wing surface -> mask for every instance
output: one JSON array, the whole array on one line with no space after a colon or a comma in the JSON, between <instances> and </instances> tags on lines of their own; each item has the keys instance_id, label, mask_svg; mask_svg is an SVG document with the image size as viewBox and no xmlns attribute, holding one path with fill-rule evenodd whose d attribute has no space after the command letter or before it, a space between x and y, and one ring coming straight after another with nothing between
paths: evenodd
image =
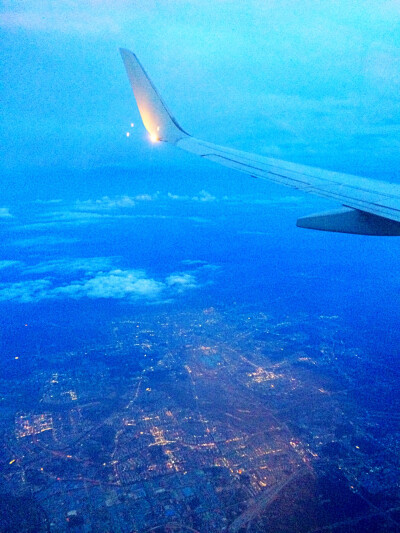
<instances>
[{"instance_id":1,"label":"wing surface","mask_svg":"<svg viewBox=\"0 0 400 533\"><path fill-rule=\"evenodd\" d=\"M152 139L167 142L203 158L244 173L255 178L265 179L322 197L336 200L346 208L339 211L312 215L298 220L298 226L329 231L375 235L400 235L400 185L321 169L288 162L228 148L197 139L186 133L172 116L136 57L132 52L121 48L121 53L143 122Z\"/></svg>"}]
</instances>

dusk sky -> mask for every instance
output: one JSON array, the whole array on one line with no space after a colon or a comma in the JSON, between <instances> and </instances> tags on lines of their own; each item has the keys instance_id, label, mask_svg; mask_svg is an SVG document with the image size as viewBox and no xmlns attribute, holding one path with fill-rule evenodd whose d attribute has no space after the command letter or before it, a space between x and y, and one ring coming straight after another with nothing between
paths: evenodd
<instances>
[{"instance_id":1,"label":"dusk sky","mask_svg":"<svg viewBox=\"0 0 400 533\"><path fill-rule=\"evenodd\" d=\"M97 166L147 164L149 150L118 51L121 46L134 50L182 126L197 137L251 151L365 175L396 179L399 165L400 115L400 5L395 1L353 3L348 1L250 1L245 3L230 1L103 1L11 2L6 0L2 5L0 19L2 35L2 170L30 172L34 169L93 168ZM175 165L199 164L162 146L154 156L159 167L175 158ZM128 143L124 135L131 120L139 127ZM7 180L6 192L15 187Z\"/></svg>"},{"instance_id":2,"label":"dusk sky","mask_svg":"<svg viewBox=\"0 0 400 533\"><path fill-rule=\"evenodd\" d=\"M399 241L316 233L295 228L296 218L338 205L219 168L162 143L152 145L140 119L119 52L119 46L134 51L183 129L201 139L286 160L391 181L400 181L400 2L232 1L38 1L2 2L0 18L2 47L1 124L2 150L0 211L3 243L0 300L19 304L65 300L114 300L158 303L176 301L191 293L206 299L225 289L232 299L241 298L239 288L248 295L262 294L270 302L296 295L296 304L318 301L318 312L347 313L353 317L362 306L369 317L377 313L389 323L398 303L391 296L398 293Z\"/></svg>"}]
</instances>

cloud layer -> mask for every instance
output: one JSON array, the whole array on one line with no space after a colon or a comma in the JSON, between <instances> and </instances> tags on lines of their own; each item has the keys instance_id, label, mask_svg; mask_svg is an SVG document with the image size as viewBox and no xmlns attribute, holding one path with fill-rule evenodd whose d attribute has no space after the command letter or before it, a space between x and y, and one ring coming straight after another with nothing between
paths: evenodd
<instances>
[{"instance_id":1,"label":"cloud layer","mask_svg":"<svg viewBox=\"0 0 400 533\"><path fill-rule=\"evenodd\" d=\"M9 301L21 303L30 303L45 300L66 298L77 299L87 298L92 299L121 299L157 303L168 301L184 292L202 287L210 282L204 280L205 266L210 266L202 264L193 270L180 272L174 272L162 278L157 279L147 274L145 270L139 269L132 269L110 268L112 262L116 262L116 258L79 258L44 262L28 267L17 261L4 261L0 263L0 267L5 268L13 267L20 271L20 275L25 277L37 274L49 274L44 278L5 283L0 283L0 301ZM76 275L67 277L67 273Z\"/></svg>"},{"instance_id":2,"label":"cloud layer","mask_svg":"<svg viewBox=\"0 0 400 533\"><path fill-rule=\"evenodd\" d=\"M187 195L169 192L163 194L159 191L134 195L110 196L65 202L61 200L36 201L26 206L24 212L16 212L13 216L4 214L8 224L14 232L24 232L23 238L16 238L11 244L20 248L36 248L59 247L70 245L78 242L76 235L59 234L70 227L75 233L75 228L80 226L107 225L120 221L135 221L135 219L182 220L203 224L211 221L210 212L207 207L216 206L215 217L219 215L224 206L249 205L279 205L283 208L288 209L306 201L304 195L292 193L289 196L283 188L283 195L270 194L260 195L242 194L218 195L205 190ZM46 232L46 234L35 236L27 236L26 231ZM185 209L181 209L180 205L185 205ZM51 235L51 231L58 232ZM33 205L34 211L30 211Z\"/></svg>"}]
</instances>

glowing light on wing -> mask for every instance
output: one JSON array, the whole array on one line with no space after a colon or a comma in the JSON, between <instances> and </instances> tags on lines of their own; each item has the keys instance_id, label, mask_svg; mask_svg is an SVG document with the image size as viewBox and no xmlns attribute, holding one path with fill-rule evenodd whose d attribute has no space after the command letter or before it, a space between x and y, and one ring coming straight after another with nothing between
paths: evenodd
<instances>
[{"instance_id":1,"label":"glowing light on wing","mask_svg":"<svg viewBox=\"0 0 400 533\"><path fill-rule=\"evenodd\" d=\"M130 132L128 132L130 131L126 132L126 137L129 137L130 136Z\"/></svg>"},{"instance_id":2,"label":"glowing light on wing","mask_svg":"<svg viewBox=\"0 0 400 533\"><path fill-rule=\"evenodd\" d=\"M121 53L132 88L135 96L143 123L148 132L153 142L161 140L174 143L188 136L177 123L170 113L134 54L126 49L120 49Z\"/></svg>"}]
</instances>

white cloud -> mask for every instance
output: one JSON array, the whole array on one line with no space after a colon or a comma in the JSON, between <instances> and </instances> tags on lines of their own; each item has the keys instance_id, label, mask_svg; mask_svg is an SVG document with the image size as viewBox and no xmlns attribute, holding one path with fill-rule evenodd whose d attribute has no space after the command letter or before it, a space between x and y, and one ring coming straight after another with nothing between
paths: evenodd
<instances>
[{"instance_id":1,"label":"white cloud","mask_svg":"<svg viewBox=\"0 0 400 533\"><path fill-rule=\"evenodd\" d=\"M113 215L107 214L109 213L92 212L92 210L84 210L80 211L73 209L67 209L63 211L54 211L49 213L45 213L43 218L46 220L41 224L55 225L53 224L58 222L70 224L79 224L83 222L89 223L94 222L101 219L114 218Z\"/></svg>"},{"instance_id":2,"label":"white cloud","mask_svg":"<svg viewBox=\"0 0 400 533\"><path fill-rule=\"evenodd\" d=\"M12 267L21 266L23 263L21 261L13 260L0 260L0 270Z\"/></svg>"},{"instance_id":3,"label":"white cloud","mask_svg":"<svg viewBox=\"0 0 400 533\"><path fill-rule=\"evenodd\" d=\"M187 260L182 260L181 263L185 265L197 265L195 266L207 264L207 262L203 260L197 260L185 259Z\"/></svg>"},{"instance_id":4,"label":"white cloud","mask_svg":"<svg viewBox=\"0 0 400 533\"><path fill-rule=\"evenodd\" d=\"M278 196L268 196L267 194L258 197L242 195L238 196L225 196L221 199L227 203L233 205L276 205L288 207L294 207L299 204L309 203L312 199L308 196L304 196L302 193L298 193L298 195L292 194L289 195L285 194Z\"/></svg>"},{"instance_id":5,"label":"white cloud","mask_svg":"<svg viewBox=\"0 0 400 533\"><path fill-rule=\"evenodd\" d=\"M186 201L205 202L210 202L217 201L217 198L211 194L207 191L203 190L201 190L198 194L193 196L183 195L179 195L168 192L167 197L172 200Z\"/></svg>"},{"instance_id":6,"label":"white cloud","mask_svg":"<svg viewBox=\"0 0 400 533\"><path fill-rule=\"evenodd\" d=\"M208 192L204 190L201 190L198 195L193 197L192 200L196 201L205 202L212 202L217 200L217 198Z\"/></svg>"},{"instance_id":7,"label":"white cloud","mask_svg":"<svg viewBox=\"0 0 400 533\"><path fill-rule=\"evenodd\" d=\"M107 272L99 272L92 278L75 281L68 285L56 288L51 291L51 297L66 296L73 298L80 298L84 297L93 298L108 298L119 299L123 298L140 299L153 299L158 298L165 289L164 283L147 277L144 271L130 270L114 270Z\"/></svg>"},{"instance_id":8,"label":"white cloud","mask_svg":"<svg viewBox=\"0 0 400 533\"><path fill-rule=\"evenodd\" d=\"M256 197L244 195L236 196L232 196L224 195L220 200L215 196L204 190L202 190L196 195L192 196L171 194L170 192L166 195L170 200L201 202L201 203L216 202L221 201L226 203L235 205L238 204L284 204L291 205L304 202L304 196L300 195L297 196L293 194L289 195L285 194L278 196L270 197L266 196ZM193 219L196 217L188 217ZM195 221L199 221L198 217Z\"/></svg>"},{"instance_id":9,"label":"white cloud","mask_svg":"<svg viewBox=\"0 0 400 533\"><path fill-rule=\"evenodd\" d=\"M179 200L186 201L190 200L190 197L186 195L181 195L173 194L169 192L168 193L167 195L169 199L174 200Z\"/></svg>"},{"instance_id":10,"label":"white cloud","mask_svg":"<svg viewBox=\"0 0 400 533\"><path fill-rule=\"evenodd\" d=\"M0 301L15 301L22 303L36 302L48 297L49 291L51 291L51 281L44 279L37 280L32 280L7 284L6 283L0 284Z\"/></svg>"},{"instance_id":11,"label":"white cloud","mask_svg":"<svg viewBox=\"0 0 400 533\"><path fill-rule=\"evenodd\" d=\"M131 208L136 205L135 198L125 195L120 197L111 198L107 196L103 196L102 198L94 200L91 199L83 201L77 201L75 205L76 209L80 211L91 211L114 210L120 208Z\"/></svg>"},{"instance_id":12,"label":"white cloud","mask_svg":"<svg viewBox=\"0 0 400 533\"><path fill-rule=\"evenodd\" d=\"M186 291L196 289L210 283L207 281L200 281L199 277L204 280L204 275L200 274L205 265L189 272L176 272L170 274L163 279L156 279L150 276L143 270L114 268L106 270L104 266L113 262L113 258L91 258L85 259L50 261L23 269L25 274L51 274L51 276L40 279L6 283L0 283L0 301L12 301L22 303L36 302L44 300L65 298L78 299L84 298L97 299L124 299L149 303L156 303L170 301L176 296L180 295ZM65 276L70 272L81 272L80 277L65 282Z\"/></svg>"},{"instance_id":13,"label":"white cloud","mask_svg":"<svg viewBox=\"0 0 400 533\"><path fill-rule=\"evenodd\" d=\"M90 199L83 201L78 200L75 204L75 208L80 211L104 211L132 208L141 202L150 202L158 199L159 195L159 191L154 194L143 193L133 196L125 195L113 197L105 196L99 199Z\"/></svg>"},{"instance_id":14,"label":"white cloud","mask_svg":"<svg viewBox=\"0 0 400 533\"><path fill-rule=\"evenodd\" d=\"M12 214L10 212L9 208L5 207L0 207L0 218L12 218Z\"/></svg>"},{"instance_id":15,"label":"white cloud","mask_svg":"<svg viewBox=\"0 0 400 533\"><path fill-rule=\"evenodd\" d=\"M153 195L147 194L141 194L137 195L134 197L136 201L140 202L141 201L152 201L157 199L159 195L159 192L158 192Z\"/></svg>"},{"instance_id":16,"label":"white cloud","mask_svg":"<svg viewBox=\"0 0 400 533\"><path fill-rule=\"evenodd\" d=\"M193 274L187 273L176 273L171 275L166 278L166 282L167 286L176 289L179 293L184 291L188 289L193 289L198 287L198 284Z\"/></svg>"},{"instance_id":17,"label":"white cloud","mask_svg":"<svg viewBox=\"0 0 400 533\"><path fill-rule=\"evenodd\" d=\"M92 199L81 201L77 201L72 205L56 211L44 211L39 216L42 222L34 222L28 225L20 226L14 229L26 231L27 229L40 231L61 226L75 226L99 223L123 219L158 219L163 220L180 218L198 223L203 223L208 221L203 218L195 216L162 214L158 212L154 213L145 213L141 212L136 209L140 203L147 203L161 201L166 199L181 200L200 202L214 202L217 198L204 190L193 196L180 196L169 193L165 196L158 192L151 194L144 193L133 196L123 196L111 197L105 196L99 199Z\"/></svg>"},{"instance_id":18,"label":"white cloud","mask_svg":"<svg viewBox=\"0 0 400 533\"><path fill-rule=\"evenodd\" d=\"M156 214L132 214L104 213L67 210L45 214L43 222L35 222L28 225L18 226L14 229L17 231L40 231L63 227L74 227L83 225L98 224L102 222L118 220L143 219L159 219L161 220L177 218L176 216ZM192 217L187 217L187 220L200 221Z\"/></svg>"}]
</instances>

